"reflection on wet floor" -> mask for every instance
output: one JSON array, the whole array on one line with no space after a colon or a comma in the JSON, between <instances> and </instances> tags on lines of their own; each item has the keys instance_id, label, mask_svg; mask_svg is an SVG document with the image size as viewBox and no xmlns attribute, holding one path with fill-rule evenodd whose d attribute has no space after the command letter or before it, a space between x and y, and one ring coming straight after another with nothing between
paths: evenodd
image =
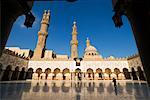
<instances>
[{"instance_id":1,"label":"reflection on wet floor","mask_svg":"<svg viewBox=\"0 0 150 100\"><path fill-rule=\"evenodd\" d=\"M3 100L44 100L42 99L49 100L111 100L150 100L150 89L145 82L139 83L141 82L123 81L119 81L116 88L111 81L65 81L23 81L21 82L6 82L0 83L0 88L1 92L0 99Z\"/></svg>"}]
</instances>

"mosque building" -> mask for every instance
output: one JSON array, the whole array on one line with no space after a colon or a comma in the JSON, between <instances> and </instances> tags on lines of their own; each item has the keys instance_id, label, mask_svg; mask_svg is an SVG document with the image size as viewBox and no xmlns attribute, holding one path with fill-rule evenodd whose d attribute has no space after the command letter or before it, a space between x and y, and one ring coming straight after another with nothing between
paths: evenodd
<instances>
[{"instance_id":1,"label":"mosque building","mask_svg":"<svg viewBox=\"0 0 150 100\"><path fill-rule=\"evenodd\" d=\"M78 35L76 22L73 22L72 33L72 39L70 42L70 49L71 56L65 55L56 54L53 50L49 50L45 49L46 45L46 41L48 37L48 30L50 18L50 11L45 10L42 18L40 31L38 33L38 39L36 47L33 53L30 49L21 49L17 47L6 47L0 59L0 69L1 71L0 76L0 80L20 80L24 79L43 80L109 80L113 78L115 78L119 80L131 79L136 80L145 80L145 76L142 65L141 60L138 54L128 57L121 58L117 58L112 56L105 58L100 54L88 38L85 42L86 42L86 46L83 57L81 58L78 57L78 44L77 33Z\"/></svg>"}]
</instances>

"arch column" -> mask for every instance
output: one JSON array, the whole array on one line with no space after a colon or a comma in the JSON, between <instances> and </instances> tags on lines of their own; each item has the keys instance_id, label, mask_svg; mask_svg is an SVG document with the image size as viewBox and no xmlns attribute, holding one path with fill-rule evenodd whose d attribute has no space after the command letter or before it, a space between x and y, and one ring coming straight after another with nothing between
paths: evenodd
<instances>
[{"instance_id":1,"label":"arch column","mask_svg":"<svg viewBox=\"0 0 150 100\"><path fill-rule=\"evenodd\" d=\"M5 71L5 70L2 69L1 71L0 78L0 82L2 79L3 75Z\"/></svg>"},{"instance_id":2,"label":"arch column","mask_svg":"<svg viewBox=\"0 0 150 100\"><path fill-rule=\"evenodd\" d=\"M13 70L11 80L18 80L20 72L19 71L19 67L16 67L14 71Z\"/></svg>"},{"instance_id":3,"label":"arch column","mask_svg":"<svg viewBox=\"0 0 150 100\"><path fill-rule=\"evenodd\" d=\"M27 72L26 73L25 79L32 79L33 69L34 68L29 68Z\"/></svg>"},{"instance_id":4,"label":"arch column","mask_svg":"<svg viewBox=\"0 0 150 100\"><path fill-rule=\"evenodd\" d=\"M21 70L19 76L19 80L25 80L25 75L26 71L25 73L25 68L21 68L23 69Z\"/></svg>"},{"instance_id":5,"label":"arch column","mask_svg":"<svg viewBox=\"0 0 150 100\"><path fill-rule=\"evenodd\" d=\"M4 71L4 73L2 77L2 81L7 81L11 80L12 72L12 66L10 65L8 65Z\"/></svg>"}]
</instances>

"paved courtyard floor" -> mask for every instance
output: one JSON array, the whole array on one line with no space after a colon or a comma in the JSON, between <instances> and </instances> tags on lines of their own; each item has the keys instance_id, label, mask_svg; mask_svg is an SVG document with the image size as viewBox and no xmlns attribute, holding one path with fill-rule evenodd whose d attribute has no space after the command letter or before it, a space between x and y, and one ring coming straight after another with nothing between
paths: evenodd
<instances>
[{"instance_id":1,"label":"paved courtyard floor","mask_svg":"<svg viewBox=\"0 0 150 100\"><path fill-rule=\"evenodd\" d=\"M14 81L4 82L0 82L0 100L150 100L150 88L148 87L146 82L130 81L121 81L117 81L117 87L115 88L111 80L89 81L46 81L40 80L38 81Z\"/></svg>"}]
</instances>

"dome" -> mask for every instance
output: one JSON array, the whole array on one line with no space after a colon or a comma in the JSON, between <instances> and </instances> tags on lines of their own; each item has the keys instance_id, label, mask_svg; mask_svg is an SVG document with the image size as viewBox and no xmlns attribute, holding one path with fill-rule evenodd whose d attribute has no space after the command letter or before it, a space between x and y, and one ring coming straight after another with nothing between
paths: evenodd
<instances>
[{"instance_id":1,"label":"dome","mask_svg":"<svg viewBox=\"0 0 150 100\"><path fill-rule=\"evenodd\" d=\"M97 49L93 46L89 45L91 46L88 46L85 50L85 52L89 52L92 51L97 52Z\"/></svg>"},{"instance_id":2,"label":"dome","mask_svg":"<svg viewBox=\"0 0 150 100\"><path fill-rule=\"evenodd\" d=\"M91 59L95 60L98 59L102 59L102 56L98 54L100 53L98 53L96 48L90 44L90 41L87 37L86 43L86 47L85 52L83 57L85 58L83 59Z\"/></svg>"}]
</instances>

